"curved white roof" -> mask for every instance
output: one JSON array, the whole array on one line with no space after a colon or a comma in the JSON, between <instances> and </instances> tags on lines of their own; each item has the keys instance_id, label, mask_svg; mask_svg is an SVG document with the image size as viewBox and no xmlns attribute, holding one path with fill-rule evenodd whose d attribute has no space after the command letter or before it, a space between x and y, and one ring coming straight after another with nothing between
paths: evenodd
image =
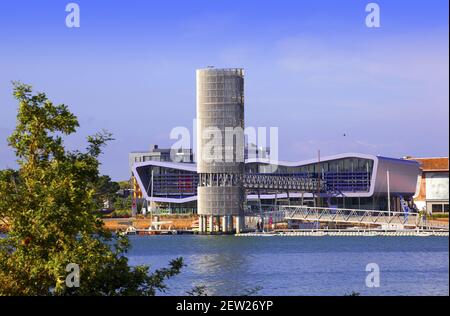
<instances>
[{"instance_id":1,"label":"curved white roof","mask_svg":"<svg viewBox=\"0 0 450 316\"><path fill-rule=\"evenodd\" d=\"M374 162L372 173L371 183L369 192L348 192L345 196L352 197L369 197L376 193L382 194L386 192L386 173L389 169L391 177L391 192L397 192L400 194L409 194L415 192L418 176L420 172L419 163L411 160L384 157L367 154L355 153L344 153L342 154L321 157L320 161L323 162L348 158L358 158L371 160ZM132 168L134 174L139 175L137 168L149 166L155 166L188 171L193 172L197 172L197 167L195 163L182 163L155 161L145 161L147 162L135 163ZM318 158L309 159L295 162L277 161L261 158L252 158L245 161L246 164L255 163L269 164L290 167L297 167L305 165L318 163ZM179 199L169 198L154 198L154 201L177 203L182 203L196 200L197 196ZM142 182L139 176L135 177L141 189L145 187ZM149 199L145 189L142 191L146 199Z\"/></svg>"}]
</instances>

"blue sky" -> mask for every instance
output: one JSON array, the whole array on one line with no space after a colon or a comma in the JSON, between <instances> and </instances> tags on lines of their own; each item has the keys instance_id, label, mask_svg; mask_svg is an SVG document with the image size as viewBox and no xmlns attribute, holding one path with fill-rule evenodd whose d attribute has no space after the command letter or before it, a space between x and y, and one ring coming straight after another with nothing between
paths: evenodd
<instances>
[{"instance_id":1,"label":"blue sky","mask_svg":"<svg viewBox=\"0 0 450 316\"><path fill-rule=\"evenodd\" d=\"M11 95L11 80L20 80L47 94L54 102L67 104L79 118L81 126L77 134L67 138L66 143L70 148L85 147L85 136L102 129L110 130L117 139L108 146L102 160L102 172L118 180L128 178L128 151L148 149L150 144L172 145L169 134L173 127L184 126L191 128L195 112L195 69L211 65L218 67L244 67L246 72L246 126L279 126L279 155L281 160L300 160L314 157L319 148L324 155L346 152L360 152L396 157L449 155L449 79L448 0L414 1L377 1L381 10L381 29L370 29L365 26L365 5L371 1L349 0L268 1L256 0L192 0L188 1L88 0L77 1L81 10L81 26L78 30L65 27L65 5L71 1L51 0L36 1L20 0L5 0L0 2L0 168L15 167L15 157L5 141L15 126L16 104Z\"/></svg>"}]
</instances>

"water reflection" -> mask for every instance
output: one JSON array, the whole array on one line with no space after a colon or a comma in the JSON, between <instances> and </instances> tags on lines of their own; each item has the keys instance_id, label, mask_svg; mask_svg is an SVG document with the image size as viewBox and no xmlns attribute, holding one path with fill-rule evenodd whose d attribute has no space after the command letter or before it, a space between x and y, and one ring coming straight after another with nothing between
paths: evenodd
<instances>
[{"instance_id":1,"label":"water reflection","mask_svg":"<svg viewBox=\"0 0 450 316\"><path fill-rule=\"evenodd\" d=\"M205 286L209 295L218 295L221 293L228 293L231 295L238 295L243 294L245 289L249 289L256 286L255 282L251 282L241 276L249 274L251 256L245 256L237 252L226 252L224 253L212 253L189 256L187 259L188 264L193 273L198 276L198 279L192 283L192 287L197 286Z\"/></svg>"},{"instance_id":2,"label":"water reflection","mask_svg":"<svg viewBox=\"0 0 450 316\"><path fill-rule=\"evenodd\" d=\"M147 238L138 237L130 239L134 247L129 254L130 264L149 264L153 269L165 267L170 260L180 256L184 258L186 265L181 274L168 281L170 295L184 295L195 286L205 285L209 295L243 295L246 289L261 287L260 295L342 295L355 291L365 295L448 295L449 289L448 277L449 273L448 238L361 238L357 237L329 238L284 238L280 237L268 238L239 238L223 236L156 236ZM376 262L382 269L382 287L369 289L365 285L366 272L365 268L368 262Z\"/></svg>"}]
</instances>

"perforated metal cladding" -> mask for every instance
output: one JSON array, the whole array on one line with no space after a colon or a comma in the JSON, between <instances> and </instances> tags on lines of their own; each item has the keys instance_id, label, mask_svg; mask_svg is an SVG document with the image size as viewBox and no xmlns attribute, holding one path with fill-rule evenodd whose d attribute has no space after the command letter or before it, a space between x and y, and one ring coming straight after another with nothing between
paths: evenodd
<instances>
[{"instance_id":1,"label":"perforated metal cladding","mask_svg":"<svg viewBox=\"0 0 450 316\"><path fill-rule=\"evenodd\" d=\"M202 69L197 71L197 164L199 173L243 173L244 169L244 78L242 69ZM227 135L231 141L226 143Z\"/></svg>"},{"instance_id":2,"label":"perforated metal cladding","mask_svg":"<svg viewBox=\"0 0 450 316\"><path fill-rule=\"evenodd\" d=\"M243 69L202 69L197 71L197 167L198 173L205 175L204 179L220 179L214 175L222 174L233 175L242 175L244 171L244 77ZM219 216L230 215L241 215L243 211L244 197L244 189L241 183L237 185L235 181L205 181L198 184L198 214Z\"/></svg>"},{"instance_id":3,"label":"perforated metal cladding","mask_svg":"<svg viewBox=\"0 0 450 316\"><path fill-rule=\"evenodd\" d=\"M217 216L232 215L241 215L243 211L244 197L244 191L239 186L229 187L223 187L220 186L216 187L198 187L198 215L213 215Z\"/></svg>"}]
</instances>

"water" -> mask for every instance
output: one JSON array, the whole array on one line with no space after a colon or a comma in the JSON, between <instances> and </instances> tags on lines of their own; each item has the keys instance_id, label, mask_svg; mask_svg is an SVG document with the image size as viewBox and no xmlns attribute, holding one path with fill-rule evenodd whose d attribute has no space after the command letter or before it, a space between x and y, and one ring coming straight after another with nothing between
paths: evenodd
<instances>
[{"instance_id":1,"label":"water","mask_svg":"<svg viewBox=\"0 0 450 316\"><path fill-rule=\"evenodd\" d=\"M169 295L183 295L194 286L205 285L209 295L243 295L246 289L261 288L258 295L343 295L356 291L364 295L449 295L449 243L447 237L258 237L208 236L131 236L130 240L133 247L129 253L130 265L145 264L150 265L152 270L166 266L169 261L177 257L183 257L187 266L183 269L182 273L169 281ZM381 271L380 277L381 283L379 288L368 288L364 283L368 274L365 270L367 263L377 263Z\"/></svg>"}]
</instances>

